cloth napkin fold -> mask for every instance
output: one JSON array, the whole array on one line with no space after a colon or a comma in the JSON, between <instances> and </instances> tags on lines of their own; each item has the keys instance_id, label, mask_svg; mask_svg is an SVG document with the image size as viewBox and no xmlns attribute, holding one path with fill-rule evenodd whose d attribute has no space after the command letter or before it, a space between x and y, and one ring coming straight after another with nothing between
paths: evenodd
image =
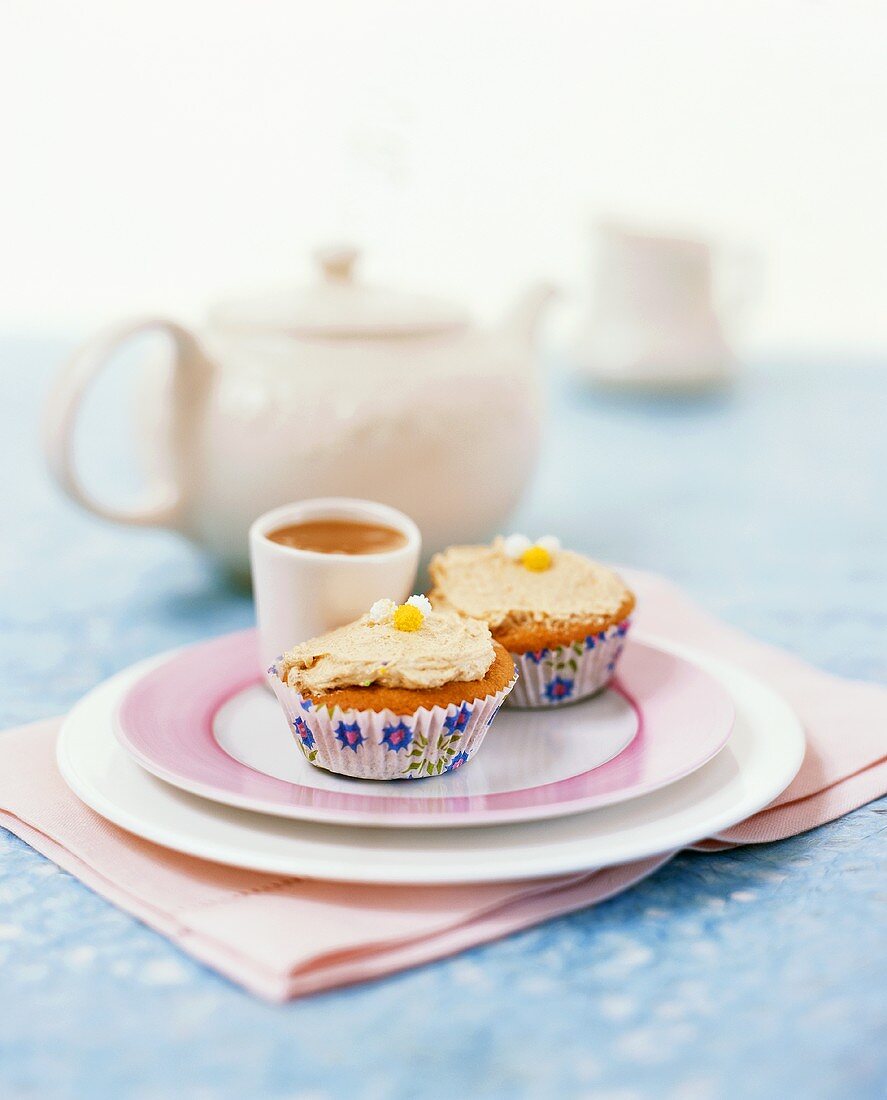
<instances>
[{"instance_id":1,"label":"cloth napkin fold","mask_svg":"<svg viewBox=\"0 0 887 1100\"><path fill-rule=\"evenodd\" d=\"M182 948L264 998L282 1000L383 975L444 956L612 896L655 871L675 853L596 872L527 883L412 888L340 885L241 871L174 853L128 834L85 807L67 788L55 767L54 748L60 720L54 719L0 734L0 823L105 897L172 939ZM887 691L874 685L832 677L722 624L660 577L624 570L639 596L638 626L736 663L777 688L802 717L808 749L800 772L788 789L768 808L697 847L708 850L780 839L829 821L887 791Z\"/></svg>"}]
</instances>

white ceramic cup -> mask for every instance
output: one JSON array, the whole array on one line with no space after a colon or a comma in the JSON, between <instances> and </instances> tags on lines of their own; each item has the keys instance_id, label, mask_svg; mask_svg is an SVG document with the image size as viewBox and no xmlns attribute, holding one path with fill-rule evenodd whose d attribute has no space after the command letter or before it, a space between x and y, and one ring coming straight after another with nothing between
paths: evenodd
<instances>
[{"instance_id":1,"label":"white ceramic cup","mask_svg":"<svg viewBox=\"0 0 887 1100\"><path fill-rule=\"evenodd\" d=\"M400 603L413 592L421 549L421 534L412 519L390 506L365 500L345 498L319 498L294 503L266 512L252 523L249 534L250 559L263 671L282 653L299 643L352 621L367 612L377 599L388 597ZM272 541L266 536L281 527L311 520L347 520L382 524L400 531L406 538L406 544L391 551L369 554L324 553L293 548Z\"/></svg>"}]
</instances>

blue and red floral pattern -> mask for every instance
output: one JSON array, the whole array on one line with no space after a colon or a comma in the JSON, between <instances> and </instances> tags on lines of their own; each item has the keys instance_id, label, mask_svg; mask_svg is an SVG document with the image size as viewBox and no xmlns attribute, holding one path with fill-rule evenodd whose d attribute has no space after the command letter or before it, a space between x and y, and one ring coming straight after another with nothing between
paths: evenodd
<instances>
[{"instance_id":1,"label":"blue and red floral pattern","mask_svg":"<svg viewBox=\"0 0 887 1100\"><path fill-rule=\"evenodd\" d=\"M450 734L455 734L464 732L468 724L472 711L464 702L459 711L452 715L449 715L444 721L444 726Z\"/></svg>"},{"instance_id":2,"label":"blue and red floral pattern","mask_svg":"<svg viewBox=\"0 0 887 1100\"><path fill-rule=\"evenodd\" d=\"M535 651L527 651L524 655L527 659L531 660L533 663L538 665L544 659L549 656L550 650L547 648L543 648Z\"/></svg>"},{"instance_id":3,"label":"blue and red floral pattern","mask_svg":"<svg viewBox=\"0 0 887 1100\"><path fill-rule=\"evenodd\" d=\"M413 739L413 732L411 728L402 721L399 721L396 725L383 727L383 735L380 743L385 745L389 750L396 753L410 745Z\"/></svg>"},{"instance_id":4,"label":"blue and red floral pattern","mask_svg":"<svg viewBox=\"0 0 887 1100\"><path fill-rule=\"evenodd\" d=\"M336 738L340 743L343 750L350 749L356 753L359 747L364 743L366 739L363 735L357 722L347 723L343 721L339 721L335 734Z\"/></svg>"},{"instance_id":5,"label":"blue and red floral pattern","mask_svg":"<svg viewBox=\"0 0 887 1100\"><path fill-rule=\"evenodd\" d=\"M444 769L447 773L456 771L464 765L469 760L469 755L466 751L461 751L456 754L446 768Z\"/></svg>"},{"instance_id":6,"label":"blue and red floral pattern","mask_svg":"<svg viewBox=\"0 0 887 1100\"><path fill-rule=\"evenodd\" d=\"M551 681L546 684L544 690L546 698L551 702L561 702L567 700L572 696L574 687L574 681L560 676L555 676Z\"/></svg>"},{"instance_id":7,"label":"blue and red floral pattern","mask_svg":"<svg viewBox=\"0 0 887 1100\"><path fill-rule=\"evenodd\" d=\"M315 744L315 738L308 724L300 717L296 717L292 723L294 729L301 743L305 749L309 750L313 748Z\"/></svg>"}]
</instances>

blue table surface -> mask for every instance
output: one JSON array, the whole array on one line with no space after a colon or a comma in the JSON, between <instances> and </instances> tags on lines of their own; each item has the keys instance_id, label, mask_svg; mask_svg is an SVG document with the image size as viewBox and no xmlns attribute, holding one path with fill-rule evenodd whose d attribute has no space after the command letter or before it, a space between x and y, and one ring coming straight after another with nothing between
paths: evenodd
<instances>
[{"instance_id":1,"label":"blue table surface","mask_svg":"<svg viewBox=\"0 0 887 1100\"><path fill-rule=\"evenodd\" d=\"M589 1098L870 1097L885 1095L885 805L882 801L793 840L716 855L682 854L649 880L616 899L453 958L380 981L282 1006L264 1004L205 968L0 829L0 1096L356 1098L580 1096ZM729 621L838 674L887 680L887 510L885 506L887 375L871 365L757 367L730 394L698 400L623 398L581 392L559 377L551 381L546 444L538 476L512 526L530 532L558 532L566 543L596 556L664 572ZM37 427L49 376L68 348L38 341L0 341L2 536L0 543L0 723L3 727L62 712L91 686L140 657L250 623L252 606L175 536L108 527L78 512L51 489L38 454ZM87 456L112 487L125 484L117 460L97 458L106 441L86 436ZM95 437L111 434L99 394Z\"/></svg>"}]
</instances>

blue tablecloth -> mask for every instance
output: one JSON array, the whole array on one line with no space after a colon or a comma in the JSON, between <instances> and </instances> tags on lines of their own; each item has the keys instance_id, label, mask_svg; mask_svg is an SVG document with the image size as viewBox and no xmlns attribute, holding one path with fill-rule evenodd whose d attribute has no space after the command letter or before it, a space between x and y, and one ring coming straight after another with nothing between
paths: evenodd
<instances>
[{"instance_id":1,"label":"blue tablecloth","mask_svg":"<svg viewBox=\"0 0 887 1100\"><path fill-rule=\"evenodd\" d=\"M355 1098L580 1096L598 1098L883 1097L885 1085L884 805L875 804L798 839L719 855L683 855L633 891L605 904L391 979L278 1007L259 1003L102 900L7 833L0 834L0 1096ZM531 533L558 532L566 543L600 557L665 572L727 620L841 675L886 680L887 516L885 505L887 377L873 366L788 367L752 370L731 394L699 400L614 398L582 393L562 380L551 380L546 448L539 474L513 526ZM0 344L1 486L0 727L58 713L110 673L149 653L249 624L251 605L174 536L108 527L74 510L50 488L37 451L37 423L49 373L67 348L7 339ZM97 477L122 490L123 462L106 458L88 432L85 446ZM96 415L109 435L111 395L99 396Z\"/></svg>"}]
</instances>

